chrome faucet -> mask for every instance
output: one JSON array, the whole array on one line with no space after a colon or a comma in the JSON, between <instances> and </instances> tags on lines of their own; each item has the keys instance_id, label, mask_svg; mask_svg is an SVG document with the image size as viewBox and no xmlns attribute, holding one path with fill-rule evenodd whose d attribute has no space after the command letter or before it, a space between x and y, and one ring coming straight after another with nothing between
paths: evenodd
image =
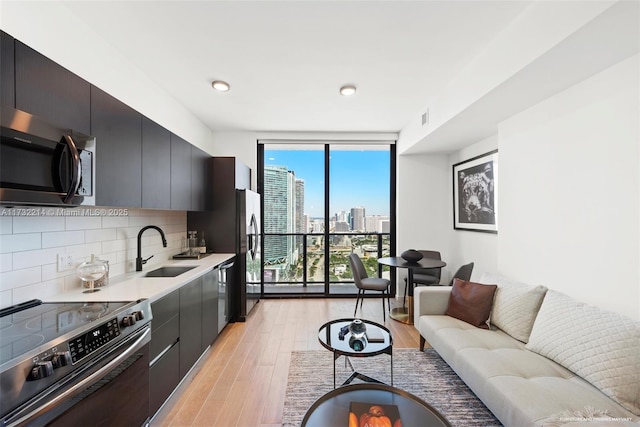
<instances>
[{"instance_id":1,"label":"chrome faucet","mask_svg":"<svg viewBox=\"0 0 640 427\"><path fill-rule=\"evenodd\" d=\"M136 271L142 271L142 267L149 259L153 257L153 255L146 259L142 259L141 252L141 238L144 231L150 228L156 229L160 233L164 247L167 247L167 243L164 232L158 227L154 225L150 225L142 228L138 234L137 239L137 250L136 267Z\"/></svg>"}]
</instances>

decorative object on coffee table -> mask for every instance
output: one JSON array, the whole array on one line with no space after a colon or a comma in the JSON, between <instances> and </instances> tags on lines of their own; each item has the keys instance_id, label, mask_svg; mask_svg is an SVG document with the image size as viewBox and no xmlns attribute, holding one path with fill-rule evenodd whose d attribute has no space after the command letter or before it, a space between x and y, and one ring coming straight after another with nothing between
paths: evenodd
<instances>
[{"instance_id":1,"label":"decorative object on coffee table","mask_svg":"<svg viewBox=\"0 0 640 427\"><path fill-rule=\"evenodd\" d=\"M336 376L335 361L341 356L345 356L345 364L350 366L352 374L343 384L348 384L357 378L363 381L380 383L380 381L360 373L354 369L349 357L369 357L384 354L390 355L391 375L391 382L393 386L393 368L392 339L391 333L387 328L372 321L351 318L334 320L324 324L319 328L318 339L323 347L333 352L333 384L336 388ZM383 340L369 343L366 336L367 331L375 332L377 336L382 334ZM351 333L352 325L355 325L356 334Z\"/></svg>"},{"instance_id":2,"label":"decorative object on coffee table","mask_svg":"<svg viewBox=\"0 0 640 427\"><path fill-rule=\"evenodd\" d=\"M344 425L349 419L349 413L350 405L346 402L368 402L375 408L372 415L360 420L360 425L366 425L374 426L379 425L390 425L390 418L380 414L377 408L393 405L397 407L402 424L407 426L450 427L451 425L435 408L417 397L403 390L383 384L351 384L331 391L320 398L309 408L302 421L301 426L305 427L326 426L337 426ZM377 424L377 418L381 420ZM364 424L363 421L369 422Z\"/></svg>"}]
</instances>

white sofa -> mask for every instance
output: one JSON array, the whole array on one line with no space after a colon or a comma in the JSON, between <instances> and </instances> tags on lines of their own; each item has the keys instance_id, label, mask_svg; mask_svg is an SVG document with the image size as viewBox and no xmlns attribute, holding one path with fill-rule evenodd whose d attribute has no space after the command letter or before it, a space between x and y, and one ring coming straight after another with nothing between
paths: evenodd
<instances>
[{"instance_id":1,"label":"white sofa","mask_svg":"<svg viewBox=\"0 0 640 427\"><path fill-rule=\"evenodd\" d=\"M479 282L497 285L491 310L490 329L481 329L463 321L446 315L452 286L417 287L414 293L414 324L420 333L421 350L427 341L505 426L601 426L640 425L640 322L578 302L563 294L538 286L532 286L485 273Z\"/></svg>"}]
</instances>

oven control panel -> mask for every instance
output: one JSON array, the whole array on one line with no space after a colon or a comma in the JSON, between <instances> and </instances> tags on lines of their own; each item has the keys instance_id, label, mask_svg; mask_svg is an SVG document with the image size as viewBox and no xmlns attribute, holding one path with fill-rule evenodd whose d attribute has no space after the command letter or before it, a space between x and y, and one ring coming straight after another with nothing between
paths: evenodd
<instances>
[{"instance_id":1,"label":"oven control panel","mask_svg":"<svg viewBox=\"0 0 640 427\"><path fill-rule=\"evenodd\" d=\"M76 337L69 341L69 348L71 355L71 359L74 364L91 354L114 339L120 336L120 330L117 318L114 318L102 324L94 329Z\"/></svg>"}]
</instances>

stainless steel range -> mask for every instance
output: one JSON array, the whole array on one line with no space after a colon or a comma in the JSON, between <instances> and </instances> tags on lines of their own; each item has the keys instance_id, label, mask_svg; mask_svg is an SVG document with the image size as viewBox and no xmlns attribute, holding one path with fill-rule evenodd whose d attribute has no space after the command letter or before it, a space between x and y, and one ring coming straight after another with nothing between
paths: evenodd
<instances>
[{"instance_id":1,"label":"stainless steel range","mask_svg":"<svg viewBox=\"0 0 640 427\"><path fill-rule=\"evenodd\" d=\"M0 310L0 405L2 426L37 425L85 426L89 424L139 426L147 424L149 419L149 352L151 309L148 301L124 302L49 303L33 300L23 304Z\"/></svg>"}]
</instances>

